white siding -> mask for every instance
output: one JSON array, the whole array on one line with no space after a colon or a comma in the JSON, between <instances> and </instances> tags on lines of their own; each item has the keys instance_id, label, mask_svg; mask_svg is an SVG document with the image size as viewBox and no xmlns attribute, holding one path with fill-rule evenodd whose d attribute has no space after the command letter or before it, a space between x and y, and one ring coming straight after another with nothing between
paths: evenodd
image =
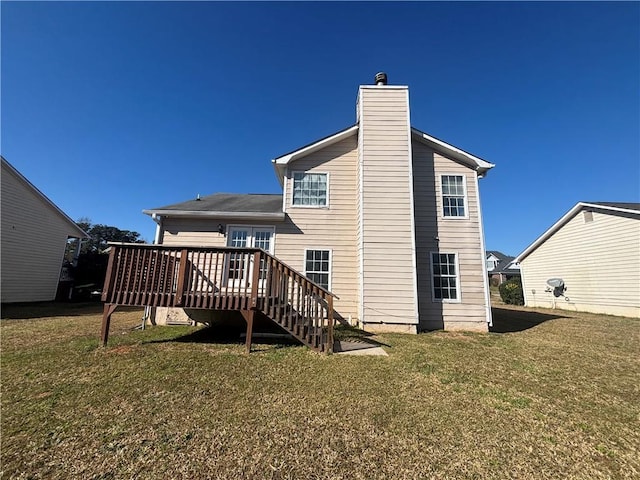
<instances>
[{"instance_id":1,"label":"white siding","mask_svg":"<svg viewBox=\"0 0 640 480\"><path fill-rule=\"evenodd\" d=\"M640 214L615 214L605 210L595 209L592 222L585 223L582 212L578 213L521 262L521 269L527 306L551 308L555 307L570 310L640 317ZM552 293L546 292L546 280L555 277L563 278L567 289L565 294L569 301L561 297L554 300Z\"/></svg>"},{"instance_id":2,"label":"white siding","mask_svg":"<svg viewBox=\"0 0 640 480\"><path fill-rule=\"evenodd\" d=\"M479 209L474 170L436 152L420 142L414 141L413 148L417 266L419 299L420 327L424 329L471 330L487 331L487 310L483 269L484 255L481 245L481 228L479 220ZM430 252L457 253L458 257L460 282L459 291L460 303L449 303L432 300L432 283L430 265ZM445 174L462 175L466 178L466 198L467 218L443 218L440 176Z\"/></svg>"},{"instance_id":3,"label":"white siding","mask_svg":"<svg viewBox=\"0 0 640 480\"><path fill-rule=\"evenodd\" d=\"M408 91L407 87L360 87L359 101L360 141L361 148L359 152L361 183L359 244L362 264L362 320L366 329L368 324L384 324L409 326L415 331L418 318L416 307L416 291L411 170L411 150L409 116Z\"/></svg>"},{"instance_id":4,"label":"white siding","mask_svg":"<svg viewBox=\"0 0 640 480\"><path fill-rule=\"evenodd\" d=\"M3 162L1 182L1 302L19 302L50 301L55 299L67 238L79 235L67 219L62 217L58 211L13 173Z\"/></svg>"}]
</instances>

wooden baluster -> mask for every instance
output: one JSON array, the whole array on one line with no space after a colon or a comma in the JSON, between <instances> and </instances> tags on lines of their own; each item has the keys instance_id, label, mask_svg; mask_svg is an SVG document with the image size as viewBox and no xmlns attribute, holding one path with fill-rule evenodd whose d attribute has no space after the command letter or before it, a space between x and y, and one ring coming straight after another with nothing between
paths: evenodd
<instances>
[{"instance_id":1,"label":"wooden baluster","mask_svg":"<svg viewBox=\"0 0 640 480\"><path fill-rule=\"evenodd\" d=\"M121 300L126 268L126 259L127 251L123 248L121 248L117 260L117 273L115 279L115 301L112 303L119 304Z\"/></svg>"},{"instance_id":2,"label":"wooden baluster","mask_svg":"<svg viewBox=\"0 0 640 480\"><path fill-rule=\"evenodd\" d=\"M171 251L159 248L155 250L156 261L155 259L154 286L154 306L169 306L173 300L172 296L172 292L167 289L168 285L172 282L173 268L171 256Z\"/></svg>"},{"instance_id":3,"label":"wooden baluster","mask_svg":"<svg viewBox=\"0 0 640 480\"><path fill-rule=\"evenodd\" d=\"M251 284L251 308L256 309L258 305L259 286L260 278L260 270L261 252L257 250L253 255L254 265L253 278Z\"/></svg>"},{"instance_id":4,"label":"wooden baluster","mask_svg":"<svg viewBox=\"0 0 640 480\"><path fill-rule=\"evenodd\" d=\"M223 260L222 265L220 265L220 252L216 252L216 274L215 272L216 284L214 286L215 300L215 308L221 308L221 304L224 286L223 287L224 275L224 252L222 252L222 256ZM218 292L215 292L216 285L218 286Z\"/></svg>"},{"instance_id":5,"label":"wooden baluster","mask_svg":"<svg viewBox=\"0 0 640 480\"><path fill-rule=\"evenodd\" d=\"M173 292L174 287L176 284L176 268L178 265L178 252L173 249L167 251L167 299L165 303L166 307L172 307L175 303L175 296Z\"/></svg>"},{"instance_id":6,"label":"wooden baluster","mask_svg":"<svg viewBox=\"0 0 640 480\"><path fill-rule=\"evenodd\" d=\"M206 297L203 306L208 309L211 308L211 301L213 293L213 289L214 281L212 281L211 272L213 260L213 251L209 250L206 257L207 264L206 285Z\"/></svg>"},{"instance_id":7,"label":"wooden baluster","mask_svg":"<svg viewBox=\"0 0 640 480\"><path fill-rule=\"evenodd\" d=\"M147 249L141 251L141 262L138 269L138 274L136 279L135 286L136 295L134 300L136 305L144 305L143 299L141 295L142 286L142 282L144 278L144 274L146 267L146 259Z\"/></svg>"}]
</instances>

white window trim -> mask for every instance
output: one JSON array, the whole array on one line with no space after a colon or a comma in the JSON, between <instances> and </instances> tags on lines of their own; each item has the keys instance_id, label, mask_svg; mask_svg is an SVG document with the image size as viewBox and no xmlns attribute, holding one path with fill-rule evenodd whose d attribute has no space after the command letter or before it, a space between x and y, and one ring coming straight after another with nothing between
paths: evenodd
<instances>
[{"instance_id":1,"label":"white window trim","mask_svg":"<svg viewBox=\"0 0 640 480\"><path fill-rule=\"evenodd\" d=\"M307 279L306 261L307 257L307 251L329 251L329 261L328 282L328 286L327 290L331 292L332 284L332 279L333 267L332 263L333 259L333 252L331 248L323 247L309 247L304 249L304 254L302 268L301 270Z\"/></svg>"},{"instance_id":2,"label":"white window trim","mask_svg":"<svg viewBox=\"0 0 640 480\"><path fill-rule=\"evenodd\" d=\"M440 192L439 199L440 215L442 219L449 220L458 220L469 219L469 198L467 186L467 180L466 175L459 173L440 173L439 176L439 182ZM446 216L444 213L444 198L442 176L453 176L462 177L463 181L464 198L465 214L464 216Z\"/></svg>"},{"instance_id":3,"label":"white window trim","mask_svg":"<svg viewBox=\"0 0 640 480\"><path fill-rule=\"evenodd\" d=\"M287 207L288 179L289 173L287 168L283 177L283 196L282 207L283 213L287 213Z\"/></svg>"},{"instance_id":4,"label":"white window trim","mask_svg":"<svg viewBox=\"0 0 640 480\"><path fill-rule=\"evenodd\" d=\"M450 251L430 251L429 254L429 260L431 277L430 278L432 298L432 302L437 303L462 303L462 292L460 280L459 257L458 252ZM457 299L440 299L435 297L434 269L433 268L433 254L451 254L455 255L456 283L457 295Z\"/></svg>"},{"instance_id":5,"label":"white window trim","mask_svg":"<svg viewBox=\"0 0 640 480\"><path fill-rule=\"evenodd\" d=\"M300 170L290 171L291 175L290 178L291 192L291 198L289 206L292 208L315 209L328 209L330 204L330 173L321 171ZM309 174L319 174L326 175L326 191L326 205L295 205L293 202L294 196L294 192L293 192L295 180L294 178L296 173Z\"/></svg>"},{"instance_id":6,"label":"white window trim","mask_svg":"<svg viewBox=\"0 0 640 480\"><path fill-rule=\"evenodd\" d=\"M226 232L227 238L225 241L225 246L228 246L229 240L228 233L233 229L251 229L252 231L251 236L253 241L253 229L265 230L271 230L272 234L271 239L271 251L269 252L271 255L275 255L276 230L275 226L271 225L240 224L239 224L228 224L226 227ZM246 247L249 248L255 248L253 247Z\"/></svg>"}]
</instances>

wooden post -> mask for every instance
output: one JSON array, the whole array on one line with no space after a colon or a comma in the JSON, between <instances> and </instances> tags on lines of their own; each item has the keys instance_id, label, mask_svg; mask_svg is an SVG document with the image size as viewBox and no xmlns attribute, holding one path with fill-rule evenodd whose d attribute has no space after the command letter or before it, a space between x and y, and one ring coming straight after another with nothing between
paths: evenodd
<instances>
[{"instance_id":1,"label":"wooden post","mask_svg":"<svg viewBox=\"0 0 640 480\"><path fill-rule=\"evenodd\" d=\"M259 285L260 280L261 256L260 251L256 251L253 255L254 260L252 280L251 281L251 307L256 309L257 305Z\"/></svg>"},{"instance_id":2,"label":"wooden post","mask_svg":"<svg viewBox=\"0 0 640 480\"><path fill-rule=\"evenodd\" d=\"M113 288L115 273L114 264L116 253L118 246L112 245L110 250L108 262L107 269L105 277L105 282L101 298L103 302L108 301L111 294L111 289Z\"/></svg>"},{"instance_id":3,"label":"wooden post","mask_svg":"<svg viewBox=\"0 0 640 480\"><path fill-rule=\"evenodd\" d=\"M101 332L101 336L102 346L105 347L107 346L111 316L117 307L117 305L113 304L105 304L104 306Z\"/></svg>"},{"instance_id":4,"label":"wooden post","mask_svg":"<svg viewBox=\"0 0 640 480\"><path fill-rule=\"evenodd\" d=\"M246 338L246 353L249 354L251 350L252 339L253 319L254 321L255 310L240 310L247 323Z\"/></svg>"},{"instance_id":5,"label":"wooden post","mask_svg":"<svg viewBox=\"0 0 640 480\"><path fill-rule=\"evenodd\" d=\"M181 251L180 262L176 295L176 305L181 306L183 302L183 298L185 285L186 276L188 259L188 249L182 249Z\"/></svg>"},{"instance_id":6,"label":"wooden post","mask_svg":"<svg viewBox=\"0 0 640 480\"><path fill-rule=\"evenodd\" d=\"M328 338L327 353L333 353L334 345L334 319L333 300L333 296L329 294L328 299Z\"/></svg>"}]
</instances>

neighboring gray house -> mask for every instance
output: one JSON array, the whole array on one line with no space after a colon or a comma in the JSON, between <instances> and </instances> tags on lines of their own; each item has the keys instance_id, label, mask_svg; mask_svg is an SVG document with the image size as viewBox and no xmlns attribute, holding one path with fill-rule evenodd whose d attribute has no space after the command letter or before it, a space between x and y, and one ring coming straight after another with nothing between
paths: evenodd
<instances>
[{"instance_id":1,"label":"neighboring gray house","mask_svg":"<svg viewBox=\"0 0 640 480\"><path fill-rule=\"evenodd\" d=\"M515 261L515 257L509 256L497 251L486 251L486 266L490 281L494 285L499 285L512 278L516 277L520 277L520 268Z\"/></svg>"},{"instance_id":2,"label":"neighboring gray house","mask_svg":"<svg viewBox=\"0 0 640 480\"><path fill-rule=\"evenodd\" d=\"M636 317L640 317L640 203L590 202L579 202L552 226L514 259L521 265L525 305L533 307L559 308L571 310ZM547 283L548 279L561 279L565 284L558 288Z\"/></svg>"},{"instance_id":3,"label":"neighboring gray house","mask_svg":"<svg viewBox=\"0 0 640 480\"><path fill-rule=\"evenodd\" d=\"M430 329L487 331L491 318L478 182L494 165L410 126L409 87L387 84L385 75L376 75L376 85L360 85L356 106L357 116L355 124L273 160L275 172L283 191L276 195L251 195L217 194L172 205L145 210L158 224L156 242L171 246L260 247L336 295L334 306L337 315L369 331L415 332ZM180 309L158 308L157 322L168 322L180 316Z\"/></svg>"},{"instance_id":4,"label":"neighboring gray house","mask_svg":"<svg viewBox=\"0 0 640 480\"><path fill-rule=\"evenodd\" d=\"M1 156L2 167L1 187L1 303L47 301L55 299L66 247L68 238L87 239L87 234L82 230L60 209Z\"/></svg>"}]
</instances>

